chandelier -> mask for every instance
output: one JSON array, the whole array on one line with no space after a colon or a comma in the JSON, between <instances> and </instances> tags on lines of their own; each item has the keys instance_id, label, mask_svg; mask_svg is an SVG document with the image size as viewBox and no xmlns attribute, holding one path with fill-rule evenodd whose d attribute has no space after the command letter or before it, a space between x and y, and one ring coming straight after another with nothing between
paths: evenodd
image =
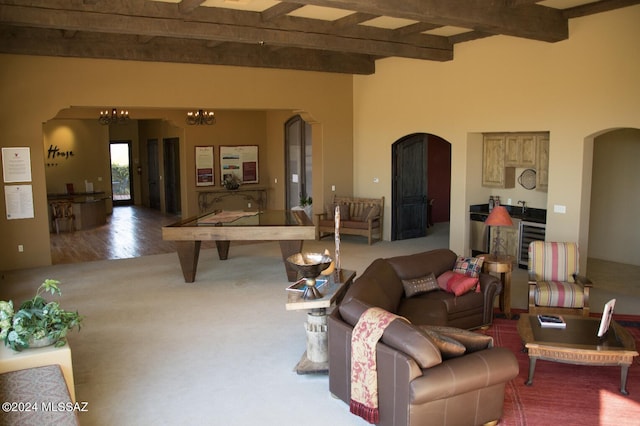
<instances>
[{"instance_id":1,"label":"chandelier","mask_svg":"<svg viewBox=\"0 0 640 426\"><path fill-rule=\"evenodd\" d=\"M112 108L110 112L109 110L100 111L100 115L99 120L100 124L104 125L126 123L129 119L129 113L125 110L121 110L119 114L116 108Z\"/></svg>"},{"instance_id":2,"label":"chandelier","mask_svg":"<svg viewBox=\"0 0 640 426\"><path fill-rule=\"evenodd\" d=\"M213 111L205 111L202 109L200 109L196 112L189 111L187 114L186 123L189 125L212 125L216 123L215 115Z\"/></svg>"}]
</instances>

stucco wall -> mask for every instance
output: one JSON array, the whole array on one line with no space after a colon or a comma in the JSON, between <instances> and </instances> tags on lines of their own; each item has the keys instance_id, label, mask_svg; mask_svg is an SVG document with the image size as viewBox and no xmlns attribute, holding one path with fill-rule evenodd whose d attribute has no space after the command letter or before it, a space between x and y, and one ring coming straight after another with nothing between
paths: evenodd
<instances>
[{"instance_id":1,"label":"stucco wall","mask_svg":"<svg viewBox=\"0 0 640 426\"><path fill-rule=\"evenodd\" d=\"M247 68L122 61L0 55L0 118L1 146L31 147L32 178L35 219L7 220L4 214L0 216L0 232L2 239L0 250L0 271L51 264L43 141L43 124L57 115L59 111L70 107L102 109L106 107L190 109L196 107L218 109L261 110L287 110L303 113L314 120L314 155L322 156L322 169L339 171L331 174L331 181L326 180L327 174L321 170L314 174L314 196L320 206L325 195L330 196L330 188L333 183L345 188L345 192L352 192L352 167L353 163L352 140L352 76L345 75ZM0 211L6 210L3 184L0 196ZM181 146L181 158L193 158L193 154ZM24 245L24 252L18 253L17 245ZM182 188L193 194L196 188Z\"/></svg>"},{"instance_id":2,"label":"stucco wall","mask_svg":"<svg viewBox=\"0 0 640 426\"><path fill-rule=\"evenodd\" d=\"M578 240L586 254L590 189L589 140L598 133L608 129L624 127L640 128L640 60L637 43L640 38L640 5L609 12L571 20L569 40L551 44L499 36L456 45L455 60L446 63L424 62L392 58L378 61L375 76L354 76L354 182L356 195L391 197L391 144L403 136L415 132L434 133L452 144L452 183L450 248L460 253L468 252L468 205L488 198L490 190L480 186L480 132L505 131L550 131L550 179L546 202L548 211L547 240ZM390 231L391 210L385 213L385 231ZM566 206L566 214L553 213L554 205ZM380 184L373 183L373 177L380 177Z\"/></svg>"}]
</instances>

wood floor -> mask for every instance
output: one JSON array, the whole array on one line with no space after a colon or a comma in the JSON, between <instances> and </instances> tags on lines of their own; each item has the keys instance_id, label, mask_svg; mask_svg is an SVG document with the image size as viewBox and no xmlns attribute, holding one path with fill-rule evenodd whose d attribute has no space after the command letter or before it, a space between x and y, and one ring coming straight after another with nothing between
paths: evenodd
<instances>
[{"instance_id":1,"label":"wood floor","mask_svg":"<svg viewBox=\"0 0 640 426\"><path fill-rule=\"evenodd\" d=\"M162 241L161 227L177 221L180 217L172 215L166 215L155 210L138 206L119 206L113 208L113 214L108 217L107 224L93 229L80 231L55 233L51 233L51 251L53 264L63 264L112 259L131 258L154 254L168 253L175 251L174 243L170 241Z\"/></svg>"}]
</instances>

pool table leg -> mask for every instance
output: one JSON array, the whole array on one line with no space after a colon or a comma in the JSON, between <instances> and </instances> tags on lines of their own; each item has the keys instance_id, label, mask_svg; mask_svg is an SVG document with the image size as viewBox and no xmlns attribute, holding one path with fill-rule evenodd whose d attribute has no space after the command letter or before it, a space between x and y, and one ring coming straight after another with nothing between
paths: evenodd
<instances>
[{"instance_id":1,"label":"pool table leg","mask_svg":"<svg viewBox=\"0 0 640 426\"><path fill-rule=\"evenodd\" d=\"M176 247L185 282L190 283L194 282L198 264L201 241L175 241Z\"/></svg>"}]
</instances>

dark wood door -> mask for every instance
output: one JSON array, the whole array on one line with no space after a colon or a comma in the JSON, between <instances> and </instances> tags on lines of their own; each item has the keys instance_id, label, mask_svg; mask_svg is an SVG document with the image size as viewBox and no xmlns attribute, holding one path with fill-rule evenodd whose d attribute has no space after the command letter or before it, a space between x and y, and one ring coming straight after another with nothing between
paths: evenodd
<instances>
[{"instance_id":1,"label":"dark wood door","mask_svg":"<svg viewBox=\"0 0 640 426\"><path fill-rule=\"evenodd\" d=\"M158 139L148 139L147 144L148 170L149 205L151 209L161 210L160 189L160 181L158 147Z\"/></svg>"},{"instance_id":2,"label":"dark wood door","mask_svg":"<svg viewBox=\"0 0 640 426\"><path fill-rule=\"evenodd\" d=\"M165 213L179 214L181 211L180 174L179 157L179 138L168 138L164 140L164 164L165 208Z\"/></svg>"},{"instance_id":3,"label":"dark wood door","mask_svg":"<svg viewBox=\"0 0 640 426\"><path fill-rule=\"evenodd\" d=\"M399 240L426 236L427 222L427 138L425 134L418 134L409 136L394 143L392 150L394 184L392 189L393 195L392 240Z\"/></svg>"}]
</instances>

